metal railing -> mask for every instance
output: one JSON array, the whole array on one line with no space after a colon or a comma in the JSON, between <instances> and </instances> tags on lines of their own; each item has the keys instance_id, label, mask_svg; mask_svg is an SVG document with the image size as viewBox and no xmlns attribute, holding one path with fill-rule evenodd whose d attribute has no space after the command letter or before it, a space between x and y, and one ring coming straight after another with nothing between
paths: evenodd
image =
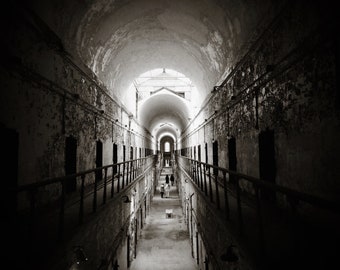
<instances>
[{"instance_id":1,"label":"metal railing","mask_svg":"<svg viewBox=\"0 0 340 270\"><path fill-rule=\"evenodd\" d=\"M23 210L19 210L15 218L25 229L27 233L32 239L36 239L37 235L42 233L41 229L46 230L52 239L54 234L57 240L63 240L67 229L71 230L83 223L85 218L97 211L99 204L103 205L107 203L108 199L112 198L123 192L137 179L153 166L155 161L156 156L150 156L141 158L104 166L61 177L49 178L39 182L22 186L15 190L18 201L22 201L27 202ZM67 186L70 181L76 181L76 187L74 191L70 192L67 190ZM50 202L46 204L46 199L51 196ZM55 193L52 197L51 190Z\"/></svg>"},{"instance_id":2,"label":"metal railing","mask_svg":"<svg viewBox=\"0 0 340 270\"><path fill-rule=\"evenodd\" d=\"M303 230L308 230L304 221L309 220L310 224L314 224L316 232L314 236L318 235L318 230L327 230L330 228L334 229L334 239L339 238L337 226L340 224L340 207L339 203L330 201L285 187L281 186L247 175L178 155L176 158L180 169L184 170L201 194L212 206L228 224L235 224L231 228L238 232L239 239L246 238L249 240L253 237L254 243L254 248L261 259L266 254L270 253L268 247L278 228L284 226L289 227L292 249L299 249L301 252L301 240L299 240L305 232ZM324 225L319 227L319 223L316 225L314 218ZM264 195L271 194L269 198ZM244 229L247 225L247 231Z\"/></svg>"}]
</instances>

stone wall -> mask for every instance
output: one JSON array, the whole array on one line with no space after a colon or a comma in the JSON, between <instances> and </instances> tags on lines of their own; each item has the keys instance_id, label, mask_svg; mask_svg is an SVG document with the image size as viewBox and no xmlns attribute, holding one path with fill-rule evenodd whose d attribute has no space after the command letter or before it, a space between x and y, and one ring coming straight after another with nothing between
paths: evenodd
<instances>
[{"instance_id":1,"label":"stone wall","mask_svg":"<svg viewBox=\"0 0 340 270\"><path fill-rule=\"evenodd\" d=\"M274 183L332 200L338 200L339 185L335 179L339 179L340 173L336 167L340 160L337 154L340 150L339 135L339 96L336 78L336 60L337 50L332 18L331 11L314 4L289 3L249 47L248 51L225 79L222 85L214 89L200 113L180 141L186 147L192 147L200 144L202 149L208 143L209 163L212 163L212 140L218 140L219 154L218 166L229 168L229 162L227 141L231 137L236 138L237 164L237 171L256 177L260 177L259 158L259 136L263 131L270 130L274 132L276 172ZM253 191L246 182L241 186L248 191ZM203 132L204 136L197 136Z\"/></svg>"},{"instance_id":2,"label":"stone wall","mask_svg":"<svg viewBox=\"0 0 340 270\"><path fill-rule=\"evenodd\" d=\"M88 258L88 261L82 263L81 269L108 269L109 265L116 260L122 269L127 269L127 237L130 237L130 248L132 256L130 256L130 262L134 259L133 248L136 240L134 237L139 235L145 221L140 219L140 210L144 213L148 214L150 206L150 202L153 196L153 171L151 168L147 173L121 194L117 194L113 199L109 200L105 207L99 208L97 212L88 219L85 225L80 227L74 233L71 238L62 245L58 247L54 253L49 255L45 269L77 269L73 251L75 246L81 246ZM122 195L127 195L133 201L130 203L123 203ZM135 226L135 220L137 220L137 226Z\"/></svg>"},{"instance_id":3,"label":"stone wall","mask_svg":"<svg viewBox=\"0 0 340 270\"><path fill-rule=\"evenodd\" d=\"M18 9L8 23L2 46L5 56L1 66L1 80L3 85L1 93L0 124L6 128L15 130L19 133L18 174L18 185L22 185L39 182L48 177L55 177L64 175L65 157L65 138L71 136L77 140L77 171L84 171L96 167L95 161L96 153L96 141L101 141L103 145L103 165L113 164L113 143L118 144L118 162L123 161L123 144L127 149L126 161L129 157L130 146L134 147L134 158L139 158L140 154L136 149L142 148L141 153L143 157L147 148L152 149L154 144L150 134L142 127L138 123L116 98L111 90L107 89L94 75L91 71L64 51L61 41L40 19L26 10ZM88 183L94 182L92 178L87 178Z\"/></svg>"},{"instance_id":4,"label":"stone wall","mask_svg":"<svg viewBox=\"0 0 340 270\"><path fill-rule=\"evenodd\" d=\"M229 168L228 139L236 138L237 172L260 178L260 151L259 141L262 133L268 131L273 132L274 136L275 183L299 191L339 203L340 181L340 172L336 165L340 162L338 153L340 149L340 133L338 75L338 41L334 34L336 32L332 18L333 12L315 4L289 1L276 18L259 34L258 38L249 45L249 50L240 58L239 62L227 76L222 84L214 89L206 100L204 106L180 139L181 147L188 149L187 156L194 158L190 153L200 144L202 161L206 161L204 147L208 144L208 163L213 164L213 141L218 140L218 166ZM207 255L212 254L210 262L212 269L253 269L255 265L251 258L257 254L247 251L247 246L238 241L236 233L225 224L199 191L191 185L187 175L181 174L183 194L195 193L192 206L196 214L194 222L205 247ZM223 263L219 256L225 252L228 245L233 243L238 245L239 262L235 265ZM249 182L241 180L240 185L242 190L254 194L253 185Z\"/></svg>"},{"instance_id":5,"label":"stone wall","mask_svg":"<svg viewBox=\"0 0 340 270\"><path fill-rule=\"evenodd\" d=\"M241 270L252 269L256 269L254 259L244 245L241 245L237 230L226 223L219 211L209 202L209 198L205 196L203 192L191 181L189 176L182 170L178 170L178 184L180 195L182 199L183 214L189 230L192 250L192 254L199 266L203 268L207 264L210 269L226 269L230 270L237 269ZM235 245L237 248L238 261L234 263L225 262L220 258L227 250L229 245Z\"/></svg>"}]
</instances>

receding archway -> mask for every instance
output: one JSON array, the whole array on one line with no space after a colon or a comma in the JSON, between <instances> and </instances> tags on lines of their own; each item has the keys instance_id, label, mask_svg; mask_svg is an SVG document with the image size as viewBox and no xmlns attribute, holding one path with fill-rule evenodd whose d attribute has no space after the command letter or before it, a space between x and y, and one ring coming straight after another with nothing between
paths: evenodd
<instances>
[{"instance_id":1,"label":"receding archway","mask_svg":"<svg viewBox=\"0 0 340 270\"><path fill-rule=\"evenodd\" d=\"M170 136L165 136L161 138L160 143L160 151L163 157L163 166L167 167L168 166L172 166L172 161L174 149L174 141L172 137Z\"/></svg>"}]
</instances>

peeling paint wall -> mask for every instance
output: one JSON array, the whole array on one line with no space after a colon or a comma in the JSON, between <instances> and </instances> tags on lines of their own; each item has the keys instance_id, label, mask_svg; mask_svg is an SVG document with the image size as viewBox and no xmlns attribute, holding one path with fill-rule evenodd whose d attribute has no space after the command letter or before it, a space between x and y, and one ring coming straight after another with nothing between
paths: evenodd
<instances>
[{"instance_id":1,"label":"peeling paint wall","mask_svg":"<svg viewBox=\"0 0 340 270\"><path fill-rule=\"evenodd\" d=\"M226 77L223 84L215 89L208 98L205 106L180 139L181 147L186 149L187 156L194 158L191 153L194 146L201 145L203 161L205 144L208 144L208 163L213 164L212 141L215 138L218 142L219 167L229 168L228 139L234 137L236 141L237 172L260 178L259 135L268 129L274 132L275 163L276 169L275 180L276 184L338 203L340 191L340 171L338 167L340 146L340 114L337 66L336 59L338 51L333 18L331 8L304 4L300 2L288 5L259 36L249 47L250 49L239 59L239 63ZM214 249L213 254L221 254L225 248L220 243L234 242L227 229L220 228L205 203L199 203L205 199L198 196L195 208L207 249ZM240 250L241 260L237 266L223 266L227 269L248 269L249 257L247 253ZM242 180L240 184L242 190L254 195L253 184ZM285 204L284 198L278 198L280 203ZM187 176L183 175L182 180Z\"/></svg>"},{"instance_id":2,"label":"peeling paint wall","mask_svg":"<svg viewBox=\"0 0 340 270\"><path fill-rule=\"evenodd\" d=\"M223 85L213 92L208 103L198 116L209 121L201 121L196 129L192 126L182 137L182 143L186 147L207 142L209 149L209 160L212 161L211 138L217 139L219 144L219 166L228 167L227 136L235 136L237 147L237 171L259 178L258 136L260 132L269 129L274 130L275 138L275 157L277 166L276 183L287 187L333 200L338 200L339 186L334 179L339 179L340 174L335 164L339 162L338 153L340 149L339 138L339 108L336 104L338 97L336 87L335 45L330 24L326 24L324 14L312 6L306 7L300 3L286 8L262 34L232 72L227 77ZM197 133L204 130L205 136L197 139Z\"/></svg>"},{"instance_id":3,"label":"peeling paint wall","mask_svg":"<svg viewBox=\"0 0 340 270\"><path fill-rule=\"evenodd\" d=\"M3 49L5 53L1 67L2 92L0 90L0 122L3 127L16 130L19 135L18 185L22 186L27 184L40 182L46 179L65 175L65 142L67 137L74 137L77 142L77 172L96 168L96 143L99 139L103 144L103 165L113 164L113 143L118 144L118 163L123 160L123 144L127 147L126 160L130 159L129 152L131 145L135 150L140 148L143 157L146 153L146 149L152 149L154 144L152 137L108 91L89 70L78 64L65 52L54 33L46 29L46 25L30 14L19 14L23 16L14 16L15 11L12 18L14 22L4 35ZM124 204L121 199L122 193L115 197L105 209L101 209L95 214L68 239L53 249L46 248L54 242L42 247L43 258L39 263L48 265L42 269L69 269L74 261L73 255L74 246L82 245L89 257L87 269L98 269L103 264L109 265L114 258L118 259L121 266L126 265L125 242L126 236L133 232L129 223L138 217L137 211L148 211L144 208L144 195L149 207L152 194L153 170L151 170L131 187L136 189L135 198L135 208L132 214L130 204ZM60 185L50 185L36 195L38 205L47 203L60 197L61 190ZM19 201L18 210L26 209L29 204L29 195ZM86 185L93 183L95 175L86 178ZM27 244L22 238L20 243L24 248ZM125 190L126 194L132 196L131 190ZM139 151L133 158L140 157ZM38 232L42 236L44 232Z\"/></svg>"},{"instance_id":4,"label":"peeling paint wall","mask_svg":"<svg viewBox=\"0 0 340 270\"><path fill-rule=\"evenodd\" d=\"M123 193L116 197L96 214L74 233L70 239L56 249L44 267L47 269L73 269L77 269L73 256L73 250L75 246L82 246L88 258L85 264L80 266L86 269L100 269L100 267L107 267L105 269L116 260L122 269L127 269L127 237L131 236L131 244L133 248L135 239L133 239L136 228L138 235L142 229L142 226L145 221L140 219L140 210L147 214L150 207L150 201L152 197L153 171L149 170L144 177L139 180L125 192L130 198L134 197L134 211L131 211L131 203L123 203L122 198ZM135 256L130 256L131 263ZM136 219L138 226L134 227Z\"/></svg>"},{"instance_id":5,"label":"peeling paint wall","mask_svg":"<svg viewBox=\"0 0 340 270\"><path fill-rule=\"evenodd\" d=\"M152 149L153 141L150 134L133 119L129 117L130 113L115 98L95 76L91 71L78 64L65 52L59 39L41 20L25 10L18 9L13 11L12 23L4 34L4 41L2 45L7 53L2 64L1 78L3 83L1 94L0 122L7 128L15 129L19 134L19 169L18 184L23 185L41 181L45 178L61 176L65 175L65 138L71 136L77 140L77 172L96 168L96 141L100 140L103 144L103 165L112 164L113 148L113 143L118 144L118 162L123 161L122 144L135 147L146 149ZM94 180L89 178L85 180L90 183ZM13 16L18 12L22 17ZM57 190L50 193L58 193Z\"/></svg>"}]
</instances>

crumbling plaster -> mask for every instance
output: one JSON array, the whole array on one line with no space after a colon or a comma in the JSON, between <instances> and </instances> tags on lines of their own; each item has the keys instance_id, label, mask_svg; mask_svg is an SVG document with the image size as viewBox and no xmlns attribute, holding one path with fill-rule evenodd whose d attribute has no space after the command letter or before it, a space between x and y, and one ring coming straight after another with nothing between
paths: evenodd
<instances>
[{"instance_id":1,"label":"crumbling plaster","mask_svg":"<svg viewBox=\"0 0 340 270\"><path fill-rule=\"evenodd\" d=\"M173 69L184 74L191 79L199 91L201 103L232 66L236 63L240 49L267 12L271 6L270 1L260 1L260 5L243 1L202 1L183 0L179 1L157 1L153 0L135 1L105 1L101 0L79 4L73 1L50 1L46 3L36 0L35 9L55 32L61 37L64 46L78 59L92 70L111 92L124 102L126 92L134 78L151 69L164 67ZM54 16L61 13L66 15L63 17Z\"/></svg>"}]
</instances>

